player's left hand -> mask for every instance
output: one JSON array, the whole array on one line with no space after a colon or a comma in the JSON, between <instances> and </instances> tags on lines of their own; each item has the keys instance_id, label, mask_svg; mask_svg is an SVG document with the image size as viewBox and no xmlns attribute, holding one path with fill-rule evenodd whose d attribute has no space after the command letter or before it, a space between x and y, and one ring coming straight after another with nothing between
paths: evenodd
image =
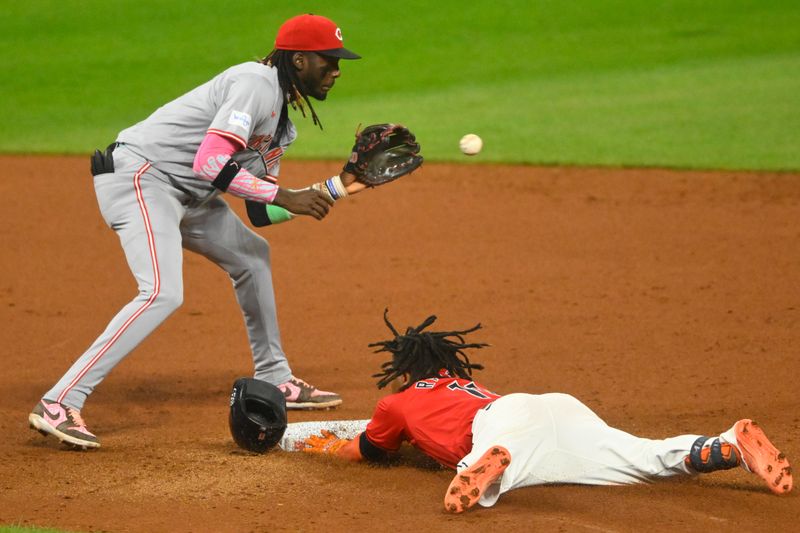
<instances>
[{"instance_id":1,"label":"player's left hand","mask_svg":"<svg viewBox=\"0 0 800 533\"><path fill-rule=\"evenodd\" d=\"M322 430L320 435L313 435L306 438L302 443L301 449L303 452L323 454L335 454L344 446L350 442L348 439L339 439L336 434L327 430Z\"/></svg>"},{"instance_id":2,"label":"player's left hand","mask_svg":"<svg viewBox=\"0 0 800 533\"><path fill-rule=\"evenodd\" d=\"M358 187L353 192L387 183L412 172L422 165L423 157L419 154L420 146L416 141L415 135L407 128L399 124L384 123L369 126L356 133L356 141L348 161L344 166L341 176L344 186L351 187L357 182L364 187Z\"/></svg>"},{"instance_id":3,"label":"player's left hand","mask_svg":"<svg viewBox=\"0 0 800 533\"><path fill-rule=\"evenodd\" d=\"M345 171L341 171L340 178L343 184L348 195L355 194L364 190L368 188L367 185L357 180L357 178L355 175Z\"/></svg>"}]
</instances>

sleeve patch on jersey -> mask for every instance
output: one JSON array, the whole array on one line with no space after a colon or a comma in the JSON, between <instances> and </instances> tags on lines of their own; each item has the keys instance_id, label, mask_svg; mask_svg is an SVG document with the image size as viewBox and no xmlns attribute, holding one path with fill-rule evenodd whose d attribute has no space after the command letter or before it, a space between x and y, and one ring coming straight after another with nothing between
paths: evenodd
<instances>
[{"instance_id":1,"label":"sleeve patch on jersey","mask_svg":"<svg viewBox=\"0 0 800 533\"><path fill-rule=\"evenodd\" d=\"M238 126L246 130L249 130L252 120L251 115L245 112L233 110L227 122L232 125Z\"/></svg>"}]
</instances>

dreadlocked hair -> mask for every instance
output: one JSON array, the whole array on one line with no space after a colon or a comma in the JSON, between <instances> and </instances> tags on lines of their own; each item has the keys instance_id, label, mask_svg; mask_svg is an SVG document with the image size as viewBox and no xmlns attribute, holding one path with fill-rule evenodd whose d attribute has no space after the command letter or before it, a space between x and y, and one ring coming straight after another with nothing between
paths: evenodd
<instances>
[{"instance_id":1,"label":"dreadlocked hair","mask_svg":"<svg viewBox=\"0 0 800 533\"><path fill-rule=\"evenodd\" d=\"M388 308L384 312L384 321L395 337L394 339L372 343L368 347L380 347L373 353L388 352L392 353L392 359L381 365L382 371L371 376L379 379L377 385L379 389L405 374L409 379L399 390L404 390L418 380L439 376L440 370L445 369L452 376L470 380L473 369L482 370L484 365L471 363L464 350L472 348L481 348L489 345L484 343L466 343L463 336L481 328L480 323L471 328L460 331L434 332L422 331L435 322L437 316L431 315L416 328L408 327L404 335L400 335L388 319Z\"/></svg>"},{"instance_id":2,"label":"dreadlocked hair","mask_svg":"<svg viewBox=\"0 0 800 533\"><path fill-rule=\"evenodd\" d=\"M287 102L295 110L299 110L306 118L305 105L307 105L311 115L313 123L323 129L321 122L312 105L307 95L301 90L302 84L297 76L297 72L292 63L292 58L296 51L273 49L267 56L260 60L262 64L277 68L279 86L284 95L284 100L275 136L275 140L280 140L288 127L288 115Z\"/></svg>"}]
</instances>

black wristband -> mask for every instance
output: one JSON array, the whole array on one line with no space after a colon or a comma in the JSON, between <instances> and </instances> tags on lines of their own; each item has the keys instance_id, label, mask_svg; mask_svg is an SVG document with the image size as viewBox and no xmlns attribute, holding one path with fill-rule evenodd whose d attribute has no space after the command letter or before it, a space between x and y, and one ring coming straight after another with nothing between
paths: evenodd
<instances>
[{"instance_id":1,"label":"black wristband","mask_svg":"<svg viewBox=\"0 0 800 533\"><path fill-rule=\"evenodd\" d=\"M219 190L223 192L227 191L230 184L241 168L238 162L234 161L232 158L227 161L214 180L213 179L212 185Z\"/></svg>"},{"instance_id":2,"label":"black wristband","mask_svg":"<svg viewBox=\"0 0 800 533\"><path fill-rule=\"evenodd\" d=\"M366 435L365 431L360 434L359 441L359 450L361 454L367 461L374 462L384 462L388 457L388 453L371 442Z\"/></svg>"},{"instance_id":3,"label":"black wristband","mask_svg":"<svg viewBox=\"0 0 800 533\"><path fill-rule=\"evenodd\" d=\"M252 225L256 227L261 227L269 225L272 223L268 216L266 208L266 204L261 203L249 200L245 200L246 209L247 215Z\"/></svg>"}]
</instances>

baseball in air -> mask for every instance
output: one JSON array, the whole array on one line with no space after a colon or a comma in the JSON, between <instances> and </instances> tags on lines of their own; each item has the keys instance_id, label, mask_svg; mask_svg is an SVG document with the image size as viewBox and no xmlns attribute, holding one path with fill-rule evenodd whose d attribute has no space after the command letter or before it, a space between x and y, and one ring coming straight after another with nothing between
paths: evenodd
<instances>
[{"instance_id":1,"label":"baseball in air","mask_svg":"<svg viewBox=\"0 0 800 533\"><path fill-rule=\"evenodd\" d=\"M462 137L459 143L460 151L466 155L474 155L478 154L481 150L483 145L483 141L478 135L474 134L467 134Z\"/></svg>"}]
</instances>

